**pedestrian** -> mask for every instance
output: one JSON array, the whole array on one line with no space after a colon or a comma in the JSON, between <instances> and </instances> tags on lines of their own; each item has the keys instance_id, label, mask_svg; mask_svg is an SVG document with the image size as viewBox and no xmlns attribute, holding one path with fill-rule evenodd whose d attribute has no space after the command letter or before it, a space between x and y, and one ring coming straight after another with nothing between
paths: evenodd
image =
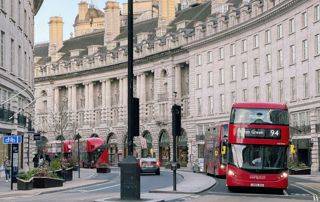
<instances>
[{"instance_id":1,"label":"pedestrian","mask_svg":"<svg viewBox=\"0 0 320 202\"><path fill-rule=\"evenodd\" d=\"M6 155L4 162L5 172L6 182L8 182L10 178L11 163L7 156Z\"/></svg>"},{"instance_id":2,"label":"pedestrian","mask_svg":"<svg viewBox=\"0 0 320 202\"><path fill-rule=\"evenodd\" d=\"M33 157L34 168L37 168L39 165L39 161L38 154L35 154L34 159Z\"/></svg>"}]
</instances>

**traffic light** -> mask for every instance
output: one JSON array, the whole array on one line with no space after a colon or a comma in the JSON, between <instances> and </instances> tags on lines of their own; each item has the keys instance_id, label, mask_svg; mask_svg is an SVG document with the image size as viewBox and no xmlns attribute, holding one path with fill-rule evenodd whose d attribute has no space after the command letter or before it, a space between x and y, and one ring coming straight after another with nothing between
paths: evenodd
<instances>
[{"instance_id":1,"label":"traffic light","mask_svg":"<svg viewBox=\"0 0 320 202\"><path fill-rule=\"evenodd\" d=\"M133 133L134 136L139 136L139 98L133 98L133 125L134 128Z\"/></svg>"},{"instance_id":2,"label":"traffic light","mask_svg":"<svg viewBox=\"0 0 320 202\"><path fill-rule=\"evenodd\" d=\"M172 120L173 136L180 136L181 134L181 106L177 105L173 105L172 108Z\"/></svg>"}]
</instances>

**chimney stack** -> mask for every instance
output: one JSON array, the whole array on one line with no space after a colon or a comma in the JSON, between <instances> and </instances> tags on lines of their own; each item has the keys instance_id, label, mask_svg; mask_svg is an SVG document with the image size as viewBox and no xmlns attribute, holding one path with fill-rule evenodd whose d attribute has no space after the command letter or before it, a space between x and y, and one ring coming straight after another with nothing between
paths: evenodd
<instances>
[{"instance_id":1,"label":"chimney stack","mask_svg":"<svg viewBox=\"0 0 320 202\"><path fill-rule=\"evenodd\" d=\"M166 26L167 25L175 18L176 10L175 5L176 7L176 1L174 0L160 0L159 5L159 10L160 14L159 18L158 27Z\"/></svg>"},{"instance_id":2,"label":"chimney stack","mask_svg":"<svg viewBox=\"0 0 320 202\"><path fill-rule=\"evenodd\" d=\"M50 56L55 53L62 47L63 43L63 22L62 17L56 16L52 17L50 17L49 27L50 31L49 35L49 56Z\"/></svg>"},{"instance_id":3,"label":"chimney stack","mask_svg":"<svg viewBox=\"0 0 320 202\"><path fill-rule=\"evenodd\" d=\"M120 8L119 3L114 0L109 0L106 2L105 13L105 29L104 44L106 45L110 42L117 36L120 34Z\"/></svg>"},{"instance_id":4,"label":"chimney stack","mask_svg":"<svg viewBox=\"0 0 320 202\"><path fill-rule=\"evenodd\" d=\"M81 21L85 20L86 15L88 11L88 3L84 1L82 1L78 4L79 6L79 21Z\"/></svg>"}]
</instances>

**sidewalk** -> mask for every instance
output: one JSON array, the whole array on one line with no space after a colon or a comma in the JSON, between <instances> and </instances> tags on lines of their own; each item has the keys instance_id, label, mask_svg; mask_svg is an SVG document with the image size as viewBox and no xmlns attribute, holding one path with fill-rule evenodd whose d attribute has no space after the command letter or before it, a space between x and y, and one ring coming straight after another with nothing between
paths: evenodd
<instances>
[{"instance_id":1,"label":"sidewalk","mask_svg":"<svg viewBox=\"0 0 320 202\"><path fill-rule=\"evenodd\" d=\"M310 182L298 182L297 184L303 187L308 188L319 193L316 194L320 194L320 172L317 172L310 175L293 175L291 176L292 178L308 180Z\"/></svg>"},{"instance_id":2,"label":"sidewalk","mask_svg":"<svg viewBox=\"0 0 320 202\"><path fill-rule=\"evenodd\" d=\"M106 182L106 180L104 180L90 179L97 175L96 174L96 170L90 169L81 169L80 176L80 178L78 178L78 171L73 171L73 180L64 182L62 187L56 187L43 189L39 189L35 188L31 190L17 190L17 185L15 182L12 191L10 186L11 186L10 182L5 182L5 179L0 179L0 198L3 197L18 196L27 195L32 196L37 195L62 191L68 190L73 188L80 187L93 184L97 184Z\"/></svg>"}]
</instances>

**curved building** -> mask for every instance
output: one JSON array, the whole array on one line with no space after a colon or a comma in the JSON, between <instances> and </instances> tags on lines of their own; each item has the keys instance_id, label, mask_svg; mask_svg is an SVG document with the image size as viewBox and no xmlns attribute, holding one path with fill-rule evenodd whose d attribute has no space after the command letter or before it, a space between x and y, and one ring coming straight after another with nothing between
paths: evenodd
<instances>
[{"instance_id":1,"label":"curved building","mask_svg":"<svg viewBox=\"0 0 320 202\"><path fill-rule=\"evenodd\" d=\"M22 168L27 161L27 146L28 138L27 131L32 128L31 118L34 109L32 104L35 102L34 91L33 51L34 39L34 17L41 6L43 0L28 1L0 1L0 133L1 137L0 146L0 162L3 162L4 157L10 153L8 145L3 144L3 136L12 135L21 135L24 137L24 141L20 146L20 159L19 164Z\"/></svg>"},{"instance_id":2,"label":"curved building","mask_svg":"<svg viewBox=\"0 0 320 202\"><path fill-rule=\"evenodd\" d=\"M290 108L292 130L291 134L292 142L296 144L298 160L311 166L314 171L319 169L320 108L320 4L318 0L224 0L200 1L183 10L177 10L178 6L171 1L161 0L159 4L159 17L134 23L135 44L134 59L134 95L140 98L140 137L135 139L135 156L155 155L164 164L172 158L171 112L171 106L175 103L182 105L182 123L183 133L178 142L178 159L182 166L189 166L203 156L203 148L204 134L208 128L216 123L228 120L231 104L235 102L267 102L286 103ZM112 26L105 23L105 30L77 37L64 41L62 48L55 53L55 57L42 56L35 65L36 79L36 96L43 92L52 97L43 97L42 101L37 103L36 112L50 139L54 139L54 129L44 123L50 123L50 113L61 113L62 108L67 111L70 122L64 133L71 135L78 130L84 138L94 132L108 141L111 161L117 161L126 155L127 113L127 27ZM106 11L108 18L119 20L118 12ZM48 45L42 44L37 47L45 49ZM104 35L118 32L118 34L107 37ZM42 109L53 109L49 113ZM109 0L106 4L115 2Z\"/></svg>"}]
</instances>

